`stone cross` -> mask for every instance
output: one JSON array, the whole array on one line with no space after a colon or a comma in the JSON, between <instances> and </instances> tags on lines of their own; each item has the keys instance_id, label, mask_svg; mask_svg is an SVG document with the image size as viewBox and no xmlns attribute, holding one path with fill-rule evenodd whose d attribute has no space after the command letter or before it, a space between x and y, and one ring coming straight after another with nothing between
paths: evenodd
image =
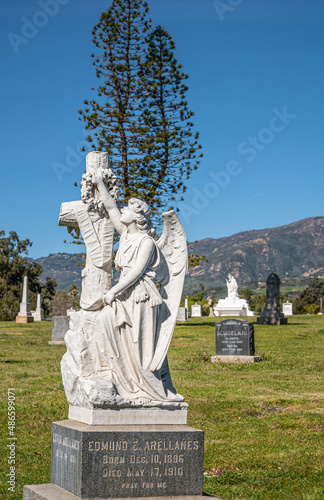
<instances>
[{"instance_id":1,"label":"stone cross","mask_svg":"<svg viewBox=\"0 0 324 500\"><path fill-rule=\"evenodd\" d=\"M82 200L73 202L66 202L62 204L59 219L59 225L68 227L69 233L74 229L81 233L87 247L87 252L85 268L82 271L82 288L80 302L81 308L85 310L96 310L102 307L102 298L108 291L111 287L112 279L112 264L113 250L114 228L109 218L102 216L96 211L90 210ZM109 169L109 158L108 153L102 152L90 152L86 158L86 173L100 169ZM95 199L98 193L93 193Z\"/></svg>"},{"instance_id":2,"label":"stone cross","mask_svg":"<svg viewBox=\"0 0 324 500\"><path fill-rule=\"evenodd\" d=\"M16 319L16 323L29 323L34 321L34 319L30 311L30 306L28 298L28 277L26 276L24 277L23 286L23 290L22 301L20 304L20 311L17 316Z\"/></svg>"}]
</instances>

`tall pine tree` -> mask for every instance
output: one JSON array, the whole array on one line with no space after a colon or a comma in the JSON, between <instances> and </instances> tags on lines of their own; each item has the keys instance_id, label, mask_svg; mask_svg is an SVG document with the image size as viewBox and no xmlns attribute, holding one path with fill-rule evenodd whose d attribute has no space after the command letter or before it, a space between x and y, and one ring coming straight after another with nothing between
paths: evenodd
<instances>
[{"instance_id":1,"label":"tall pine tree","mask_svg":"<svg viewBox=\"0 0 324 500\"><path fill-rule=\"evenodd\" d=\"M85 102L86 108L79 111L89 133L88 140L92 149L107 151L112 155L112 166L120 184L122 201L126 201L132 196L137 196L145 200L151 206L154 219L159 222L161 212L172 207L181 198L185 190L185 180L189 179L190 173L198 167L200 155L196 153L201 147L198 143L198 134L193 132L192 112L188 110L186 99L187 86L183 83L188 77L183 72L174 55L175 44L168 33L160 25L152 31L151 21L148 17L148 3L143 0L112 0L112 6L101 15L100 21L93 29L93 41L96 46L96 53L92 55L97 77L100 81L97 90L97 99Z\"/></svg>"},{"instance_id":2,"label":"tall pine tree","mask_svg":"<svg viewBox=\"0 0 324 500\"><path fill-rule=\"evenodd\" d=\"M143 146L144 158L142 172L142 179L147 191L145 196L149 204L153 205L156 210L163 210L175 202L183 199L182 195L186 189L184 181L189 179L191 172L199 167L199 158L203 155L196 152L202 148L198 143L199 134L193 132L193 124L191 120L194 114L188 107L186 96L188 89L184 82L189 78L182 70L174 55L175 45L171 37L163 27L157 26L147 39L148 46L145 63L142 71L143 83L146 87L147 91L141 104L141 122L145 131ZM145 182L145 177L150 177L150 183Z\"/></svg>"},{"instance_id":3,"label":"tall pine tree","mask_svg":"<svg viewBox=\"0 0 324 500\"><path fill-rule=\"evenodd\" d=\"M146 43L146 35L150 27L150 21L147 17L148 11L147 2L142 0L113 0L111 7L107 11L102 13L100 21L93 29L93 41L97 49L92 55L97 77L100 81L97 90L98 100L84 101L86 108L78 112L86 123L86 129L93 132L87 136L93 150L108 151L112 156L114 171L118 178L124 200L127 200L138 192L137 171L140 160L139 155L142 133L139 123L139 104L145 92L142 86L140 74L144 63Z\"/></svg>"}]
</instances>

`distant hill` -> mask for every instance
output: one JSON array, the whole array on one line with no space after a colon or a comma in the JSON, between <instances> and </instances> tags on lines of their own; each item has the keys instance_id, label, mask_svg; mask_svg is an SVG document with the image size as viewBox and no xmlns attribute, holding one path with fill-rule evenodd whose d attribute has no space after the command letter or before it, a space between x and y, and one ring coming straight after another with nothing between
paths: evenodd
<instances>
[{"instance_id":1,"label":"distant hill","mask_svg":"<svg viewBox=\"0 0 324 500\"><path fill-rule=\"evenodd\" d=\"M224 286L228 273L232 273L237 280L238 284L260 283L265 281L270 272L275 272L282 278L304 277L305 278L315 276L324 277L324 217L311 217L287 225L269 229L244 231L225 238L213 239L209 238L198 241L193 247L193 251L201 255L206 255L208 262L189 270L185 285L185 293L191 293L200 289L213 290Z\"/></svg>"},{"instance_id":2,"label":"distant hill","mask_svg":"<svg viewBox=\"0 0 324 500\"><path fill-rule=\"evenodd\" d=\"M198 241L193 246L193 250L200 255L206 255L208 262L190 270L185 283L184 294L193 294L203 289L212 292L224 293L227 274L232 272L240 285L254 284L253 288L257 288L258 284L265 281L270 272L276 272L282 279L307 278L314 276L324 277L324 217L311 217L291 224L270 229L245 231L229 237L216 239L209 238ZM36 260L44 267L42 278L49 276L53 277L57 280L58 288L68 290L69 286L74 282L79 288L81 284L81 267L77 265L75 255L64 253L57 253Z\"/></svg>"},{"instance_id":3,"label":"distant hill","mask_svg":"<svg viewBox=\"0 0 324 500\"><path fill-rule=\"evenodd\" d=\"M81 261L76 255L65 253L58 253L56 254L50 254L47 258L46 256L35 260L44 267L39 280L44 281L48 275L49 276L56 279L57 283L57 290L64 290L68 291L71 284L75 284L80 290L81 286L81 275L82 267L77 264Z\"/></svg>"}]
</instances>

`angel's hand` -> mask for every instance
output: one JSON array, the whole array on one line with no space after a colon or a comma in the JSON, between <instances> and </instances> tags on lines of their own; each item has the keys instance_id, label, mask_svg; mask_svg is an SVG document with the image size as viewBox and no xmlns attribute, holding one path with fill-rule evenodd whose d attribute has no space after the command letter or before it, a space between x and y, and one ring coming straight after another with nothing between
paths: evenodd
<instances>
[{"instance_id":1,"label":"angel's hand","mask_svg":"<svg viewBox=\"0 0 324 500\"><path fill-rule=\"evenodd\" d=\"M104 304L109 305L113 304L112 303L115 299L115 292L111 289L103 298L103 300Z\"/></svg>"},{"instance_id":2,"label":"angel's hand","mask_svg":"<svg viewBox=\"0 0 324 500\"><path fill-rule=\"evenodd\" d=\"M93 184L98 186L99 184L103 183L103 177L102 173L98 170L97 171L91 170L91 172L92 180Z\"/></svg>"},{"instance_id":3,"label":"angel's hand","mask_svg":"<svg viewBox=\"0 0 324 500\"><path fill-rule=\"evenodd\" d=\"M148 300L149 297L147 293L141 292L143 293L140 293L136 294L135 299L136 303L143 302L147 300Z\"/></svg>"}]
</instances>

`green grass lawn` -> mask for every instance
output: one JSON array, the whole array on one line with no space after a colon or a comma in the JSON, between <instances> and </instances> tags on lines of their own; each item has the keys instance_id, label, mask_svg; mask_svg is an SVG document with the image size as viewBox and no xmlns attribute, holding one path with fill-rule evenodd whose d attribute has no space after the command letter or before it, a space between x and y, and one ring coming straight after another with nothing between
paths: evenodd
<instances>
[{"instance_id":1,"label":"green grass lawn","mask_svg":"<svg viewBox=\"0 0 324 500\"><path fill-rule=\"evenodd\" d=\"M189 403L188 424L205 431L205 475L204 492L225 499L324 499L323 471L324 465L323 435L324 427L323 369L324 365L324 316L296 316L291 318L287 326L255 326L256 354L262 356L263 362L248 365L212 364L209 357L214 354L214 326L216 318L192 319L187 323L177 325L168 355L174 385ZM13 323L0 323L1 417L1 475L0 498L6 500L22 499L23 484L40 484L50 482L51 422L67 419L68 409L60 374L60 361L66 346L51 346L47 344L51 337L51 323L44 322L20 326ZM7 399L8 388L15 388L16 400L16 493L7 490L8 456ZM212 474L212 469L222 469L222 474Z\"/></svg>"}]
</instances>

